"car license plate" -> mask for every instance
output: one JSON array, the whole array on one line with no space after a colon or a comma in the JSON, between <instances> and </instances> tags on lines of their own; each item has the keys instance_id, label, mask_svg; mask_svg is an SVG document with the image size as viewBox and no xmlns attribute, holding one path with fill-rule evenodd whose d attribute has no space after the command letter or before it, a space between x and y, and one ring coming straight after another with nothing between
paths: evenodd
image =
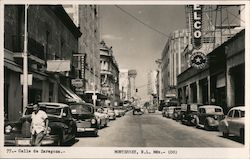
<instances>
[{"instance_id":1,"label":"car license plate","mask_svg":"<svg viewBox=\"0 0 250 159\"><path fill-rule=\"evenodd\" d=\"M29 139L16 139L16 145L31 145L31 140Z\"/></svg>"}]
</instances>

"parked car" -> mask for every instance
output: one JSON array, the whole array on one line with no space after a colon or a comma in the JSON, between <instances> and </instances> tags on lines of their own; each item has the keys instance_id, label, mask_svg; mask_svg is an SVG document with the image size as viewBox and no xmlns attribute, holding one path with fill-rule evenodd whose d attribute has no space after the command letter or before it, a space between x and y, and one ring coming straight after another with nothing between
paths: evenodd
<instances>
[{"instance_id":1,"label":"parked car","mask_svg":"<svg viewBox=\"0 0 250 159\"><path fill-rule=\"evenodd\" d=\"M155 113L155 108L151 106L152 107L148 107L147 111L148 109L148 113Z\"/></svg>"},{"instance_id":2,"label":"parked car","mask_svg":"<svg viewBox=\"0 0 250 159\"><path fill-rule=\"evenodd\" d=\"M197 113L198 105L199 104L181 104L181 121L183 124L190 125L195 125L195 118L194 118Z\"/></svg>"},{"instance_id":3,"label":"parked car","mask_svg":"<svg viewBox=\"0 0 250 159\"><path fill-rule=\"evenodd\" d=\"M173 111L173 114L172 119L177 120L175 121L179 121L181 118L181 107L175 107Z\"/></svg>"},{"instance_id":4,"label":"parked car","mask_svg":"<svg viewBox=\"0 0 250 159\"><path fill-rule=\"evenodd\" d=\"M53 103L41 102L40 104L39 102L40 108L40 109L46 112L49 120L47 134L43 139L42 141L42 145L58 145L58 146L62 145L67 142L75 139L77 129L75 120L74 120L72 116L71 111L68 105L60 103ZM26 107L24 112L21 118L16 122L11 123L7 123L6 122L4 131L5 135L5 145L30 146L31 144L31 135L30 131L31 119L31 115L33 111L33 105L30 105Z\"/></svg>"},{"instance_id":5,"label":"parked car","mask_svg":"<svg viewBox=\"0 0 250 159\"><path fill-rule=\"evenodd\" d=\"M173 117L174 109L176 106L169 106L171 107L167 107L166 116L168 118L172 118Z\"/></svg>"},{"instance_id":6,"label":"parked car","mask_svg":"<svg viewBox=\"0 0 250 159\"><path fill-rule=\"evenodd\" d=\"M162 116L165 117L166 117L167 109L169 108L165 107L162 109Z\"/></svg>"},{"instance_id":7,"label":"parked car","mask_svg":"<svg viewBox=\"0 0 250 159\"><path fill-rule=\"evenodd\" d=\"M97 120L97 125L98 129L101 129L102 127L106 127L109 121L109 116L105 113L103 108L98 108L96 112L94 114Z\"/></svg>"},{"instance_id":8,"label":"parked car","mask_svg":"<svg viewBox=\"0 0 250 159\"><path fill-rule=\"evenodd\" d=\"M71 105L70 103L71 112L73 117L76 121L77 129L77 133L91 132L96 136L98 135L97 120L94 114L94 106L90 103L72 103Z\"/></svg>"},{"instance_id":9,"label":"parked car","mask_svg":"<svg viewBox=\"0 0 250 159\"><path fill-rule=\"evenodd\" d=\"M104 112L108 115L110 120L116 120L116 115L114 109L115 108L104 108Z\"/></svg>"},{"instance_id":10,"label":"parked car","mask_svg":"<svg viewBox=\"0 0 250 159\"><path fill-rule=\"evenodd\" d=\"M212 128L218 129L219 121L223 119L224 115L223 110L220 106L212 105L203 105L205 106L200 106L196 115L195 116L195 123L197 127L204 127L204 129L209 130Z\"/></svg>"},{"instance_id":11,"label":"parked car","mask_svg":"<svg viewBox=\"0 0 250 159\"><path fill-rule=\"evenodd\" d=\"M221 133L222 131L223 136L226 137L230 134L232 134L241 137L243 139L244 139L245 123L245 107L243 106L239 106L231 108L225 118L226 119L221 120L218 128Z\"/></svg>"}]
</instances>

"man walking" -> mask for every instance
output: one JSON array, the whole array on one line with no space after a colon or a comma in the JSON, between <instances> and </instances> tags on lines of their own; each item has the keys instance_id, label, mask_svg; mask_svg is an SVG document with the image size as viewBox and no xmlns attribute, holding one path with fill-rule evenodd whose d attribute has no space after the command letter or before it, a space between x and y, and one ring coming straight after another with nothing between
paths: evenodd
<instances>
[{"instance_id":1,"label":"man walking","mask_svg":"<svg viewBox=\"0 0 250 159\"><path fill-rule=\"evenodd\" d=\"M40 146L44 137L46 134L48 127L48 118L46 112L40 110L40 106L39 104L35 104L33 107L34 112L32 113L31 118L32 119L31 126L31 144L34 146Z\"/></svg>"}]
</instances>

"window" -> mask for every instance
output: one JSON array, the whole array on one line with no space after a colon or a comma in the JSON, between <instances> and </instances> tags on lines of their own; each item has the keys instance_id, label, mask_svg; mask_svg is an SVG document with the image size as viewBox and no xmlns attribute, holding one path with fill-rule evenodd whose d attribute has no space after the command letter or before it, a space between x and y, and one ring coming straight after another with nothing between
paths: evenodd
<instances>
[{"instance_id":1,"label":"window","mask_svg":"<svg viewBox=\"0 0 250 159\"><path fill-rule=\"evenodd\" d=\"M240 115L241 117L245 117L245 111L240 111Z\"/></svg>"},{"instance_id":2,"label":"window","mask_svg":"<svg viewBox=\"0 0 250 159\"><path fill-rule=\"evenodd\" d=\"M232 117L233 115L234 110L232 110L228 113L228 117Z\"/></svg>"},{"instance_id":3,"label":"window","mask_svg":"<svg viewBox=\"0 0 250 159\"><path fill-rule=\"evenodd\" d=\"M239 118L240 116L240 114L238 110L235 110L234 117L235 118Z\"/></svg>"}]
</instances>

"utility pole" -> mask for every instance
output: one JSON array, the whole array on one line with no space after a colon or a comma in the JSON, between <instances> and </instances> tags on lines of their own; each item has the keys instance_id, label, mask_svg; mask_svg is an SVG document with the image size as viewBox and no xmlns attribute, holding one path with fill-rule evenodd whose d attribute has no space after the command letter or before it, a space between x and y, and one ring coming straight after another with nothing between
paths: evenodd
<instances>
[{"instance_id":1,"label":"utility pole","mask_svg":"<svg viewBox=\"0 0 250 159\"><path fill-rule=\"evenodd\" d=\"M28 4L25 4L25 14L24 31L24 44L23 61L23 113L25 108L28 104L28 60L27 45L28 37L27 39L28 35L27 28L28 23L27 19L28 15L27 12L28 8Z\"/></svg>"}]
</instances>

